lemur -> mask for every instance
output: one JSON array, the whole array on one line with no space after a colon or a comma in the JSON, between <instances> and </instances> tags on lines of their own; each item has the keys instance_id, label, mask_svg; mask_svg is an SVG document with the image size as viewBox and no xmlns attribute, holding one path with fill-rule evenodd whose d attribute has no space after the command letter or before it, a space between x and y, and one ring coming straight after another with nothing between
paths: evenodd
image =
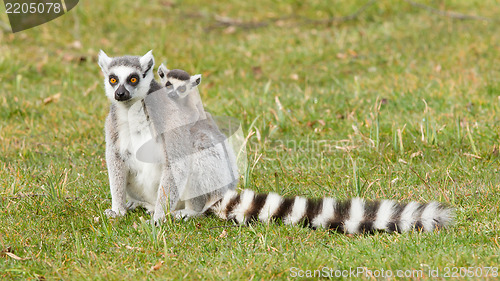
<instances>
[{"instance_id":1,"label":"lemur","mask_svg":"<svg viewBox=\"0 0 500 281\"><path fill-rule=\"evenodd\" d=\"M238 181L238 170L236 158L228 139L219 129L211 114L204 109L197 87L201 82L201 74L190 76L187 72L177 69L169 70L162 63L157 70L162 84L167 89L168 95L183 109L183 114L187 113L191 117L195 115L198 119L189 127L189 133L185 132L189 136L188 145L189 149L183 146L184 151L191 149L196 153L189 153L194 159L191 164L184 167L191 170L186 175L188 179L189 196L181 196L183 200L177 206L185 209L177 214L189 217L202 214L217 201L221 199L224 193L229 189L234 190ZM172 145L167 143L167 147Z\"/></svg>"},{"instance_id":2,"label":"lemur","mask_svg":"<svg viewBox=\"0 0 500 281\"><path fill-rule=\"evenodd\" d=\"M141 57L126 57L111 58L101 51L99 58L99 64L104 75L105 92L111 101L110 112L105 123L106 143L106 155L112 199L112 208L105 211L107 216L112 217L124 215L127 211L142 206L151 214L155 223L165 220L165 211L170 210L177 217L189 217L199 215L220 199L227 189L235 189L237 177L232 174L226 163L214 159L219 148L215 145L191 143L193 127L202 127L197 132L206 129L202 122L198 122L202 113L198 112L198 108L188 101L183 92L195 87L201 80L196 76L177 90L178 94L171 95L167 88L160 86L153 78L154 59L151 52ZM152 139L156 140L157 135L161 137L154 153L166 161L144 161L137 152L146 147ZM151 123L159 120L155 130L151 130ZM193 190L193 184L198 184L198 189ZM226 185L218 187L224 180ZM206 178L201 184L199 178ZM214 185L217 190L210 190Z\"/></svg>"},{"instance_id":3,"label":"lemur","mask_svg":"<svg viewBox=\"0 0 500 281\"><path fill-rule=\"evenodd\" d=\"M110 58L102 50L99 55L98 63L104 75L104 86L106 95L111 102L110 110L105 123L106 157L112 200L111 209L105 210L105 214L109 217L123 216L129 210L139 206L146 208L153 215L153 219L159 220L164 217L165 204L160 203L159 186L165 185L169 176L169 170L161 164L141 162L133 154L137 149L134 145L133 138L149 140L152 136L145 131L149 126L142 107L137 110L130 110L134 105L142 100L149 94L161 89L160 85L155 81L153 71L154 59L151 51L141 57L129 56Z\"/></svg>"},{"instance_id":4,"label":"lemur","mask_svg":"<svg viewBox=\"0 0 500 281\"><path fill-rule=\"evenodd\" d=\"M166 68L160 67L164 76L160 73L163 85L158 84L153 77L154 60L151 51L141 57L129 56L110 58L101 50L98 62L104 75L104 86L106 94L111 102L110 111L105 123L106 143L106 155L112 199L112 207L104 212L109 217L123 216L130 209L140 205L150 212L154 221L160 223L166 218L166 211L171 212L175 217L186 218L204 213L212 213L224 220L231 220L241 224L245 224L255 220L266 222L281 220L284 224L297 225L304 225L316 228L320 227L347 234L370 233L377 231L396 232L405 232L414 230L430 232L445 227L452 222L453 210L437 202L423 204L415 202L401 203L390 200L369 201L359 198L340 200L332 198L308 199L300 196L285 198L275 193L259 194L247 189L239 193L235 189L234 184L204 195L197 204L203 206L201 211L186 206L189 200L183 202L171 187L175 177L182 177L182 171L172 169L168 158L159 163L143 163L135 158L133 142L134 135L144 138L151 138L147 113L142 106L130 113L132 105L145 100L153 93L162 93L174 99L179 93L172 93L166 88L176 89L179 82L191 80L191 75L175 70L166 73ZM158 154L164 155L166 151L159 151ZM209 175L204 180L211 180Z\"/></svg>"}]
</instances>

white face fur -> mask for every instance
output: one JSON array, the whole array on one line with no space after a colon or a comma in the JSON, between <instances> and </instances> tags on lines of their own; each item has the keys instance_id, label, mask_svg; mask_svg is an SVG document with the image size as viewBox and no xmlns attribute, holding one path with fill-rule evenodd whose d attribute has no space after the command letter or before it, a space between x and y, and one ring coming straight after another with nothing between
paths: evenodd
<instances>
[{"instance_id":1,"label":"white face fur","mask_svg":"<svg viewBox=\"0 0 500 281\"><path fill-rule=\"evenodd\" d=\"M120 57L110 58L101 50L99 57L99 64L104 75L104 82L106 95L111 101L119 103L131 104L145 97L149 91L151 82L154 77L153 71L154 63L154 58L151 51L141 57Z\"/></svg>"}]
</instances>

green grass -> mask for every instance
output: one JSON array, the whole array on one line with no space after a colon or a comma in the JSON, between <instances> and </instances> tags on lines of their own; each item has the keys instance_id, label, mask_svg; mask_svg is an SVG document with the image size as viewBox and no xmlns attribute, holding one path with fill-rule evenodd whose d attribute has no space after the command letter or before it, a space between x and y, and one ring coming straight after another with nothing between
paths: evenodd
<instances>
[{"instance_id":1,"label":"green grass","mask_svg":"<svg viewBox=\"0 0 500 281\"><path fill-rule=\"evenodd\" d=\"M500 35L498 22L461 21L435 15L401 1L378 1L353 21L323 25L307 24L301 17L322 18L351 14L367 1L227 1L220 3L201 1L126 1L83 1L67 15L41 26L17 34L0 33L0 258L0 279L95 279L99 280L172 279L291 279L291 267L314 270L325 267L342 270L352 268L404 270L438 268L444 273L445 267L499 267L500 146ZM212 216L153 227L144 222L150 217L139 211L113 221L104 217L102 212L111 206L104 152L103 126L109 103L103 94L101 73L96 61L99 48L114 56L127 54L141 55L153 48L157 64L168 59L168 66L204 74L200 90L206 107L215 115L228 115L241 119L247 134L254 132L248 147L249 164L254 167L239 187L290 195L381 198L444 202L456 209L455 225L444 231L426 234L351 236L279 225L254 224L248 227L213 228L225 224ZM495 18L500 18L498 1L423 1L440 9ZM215 15L248 21L259 21L291 14L298 15L257 29L215 27ZM46 104L43 100L60 93L60 98ZM24 259L18 261L6 252ZM7 20L3 9L0 19Z\"/></svg>"}]
</instances>

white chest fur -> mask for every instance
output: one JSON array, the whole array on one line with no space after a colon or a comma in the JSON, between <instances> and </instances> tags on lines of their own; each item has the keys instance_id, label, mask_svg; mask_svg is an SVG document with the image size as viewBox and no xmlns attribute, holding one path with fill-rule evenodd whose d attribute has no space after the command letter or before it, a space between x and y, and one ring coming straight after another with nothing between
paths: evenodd
<instances>
[{"instance_id":1,"label":"white chest fur","mask_svg":"<svg viewBox=\"0 0 500 281\"><path fill-rule=\"evenodd\" d=\"M144 207L149 210L153 210L156 203L158 190L161 176L162 163L146 163L138 160L136 156L136 152L143 144L152 139L152 135L150 131L150 127L141 101L134 103L130 108L122 108L117 111L117 116L120 121L118 124L120 154L126 160L126 164L129 171L127 179L127 186L126 188L128 200Z\"/></svg>"}]
</instances>

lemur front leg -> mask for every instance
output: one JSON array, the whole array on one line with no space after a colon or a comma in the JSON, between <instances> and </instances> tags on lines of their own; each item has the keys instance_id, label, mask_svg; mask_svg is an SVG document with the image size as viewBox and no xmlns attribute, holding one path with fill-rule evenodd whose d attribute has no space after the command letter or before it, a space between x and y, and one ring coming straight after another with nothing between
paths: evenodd
<instances>
[{"instance_id":1,"label":"lemur front leg","mask_svg":"<svg viewBox=\"0 0 500 281\"><path fill-rule=\"evenodd\" d=\"M171 169L173 167L166 167L163 172L161 182L158 190L157 201L153 217L153 221L156 223L160 223L164 221L168 212L173 215L173 218L185 220L189 218L201 215L206 200L203 196L185 201L180 200L180 193L183 188L175 184L182 184L182 182L175 182ZM182 177L186 177L188 174L181 174L181 171L177 171ZM184 173L187 170L181 169Z\"/></svg>"},{"instance_id":2,"label":"lemur front leg","mask_svg":"<svg viewBox=\"0 0 500 281\"><path fill-rule=\"evenodd\" d=\"M160 223L164 221L168 211L172 212L176 206L179 201L179 197L180 197L178 188L175 185L175 181L172 174L171 168L168 164L163 169L157 195L157 199L153 216L153 221L156 223Z\"/></svg>"},{"instance_id":3,"label":"lemur front leg","mask_svg":"<svg viewBox=\"0 0 500 281\"><path fill-rule=\"evenodd\" d=\"M127 211L126 200L126 189L127 181L128 169L124 161L120 156L118 152L111 145L107 144L106 151L106 160L108 168L111 196L112 194L112 205L111 209L105 209L105 215L112 218L125 215Z\"/></svg>"}]
</instances>

